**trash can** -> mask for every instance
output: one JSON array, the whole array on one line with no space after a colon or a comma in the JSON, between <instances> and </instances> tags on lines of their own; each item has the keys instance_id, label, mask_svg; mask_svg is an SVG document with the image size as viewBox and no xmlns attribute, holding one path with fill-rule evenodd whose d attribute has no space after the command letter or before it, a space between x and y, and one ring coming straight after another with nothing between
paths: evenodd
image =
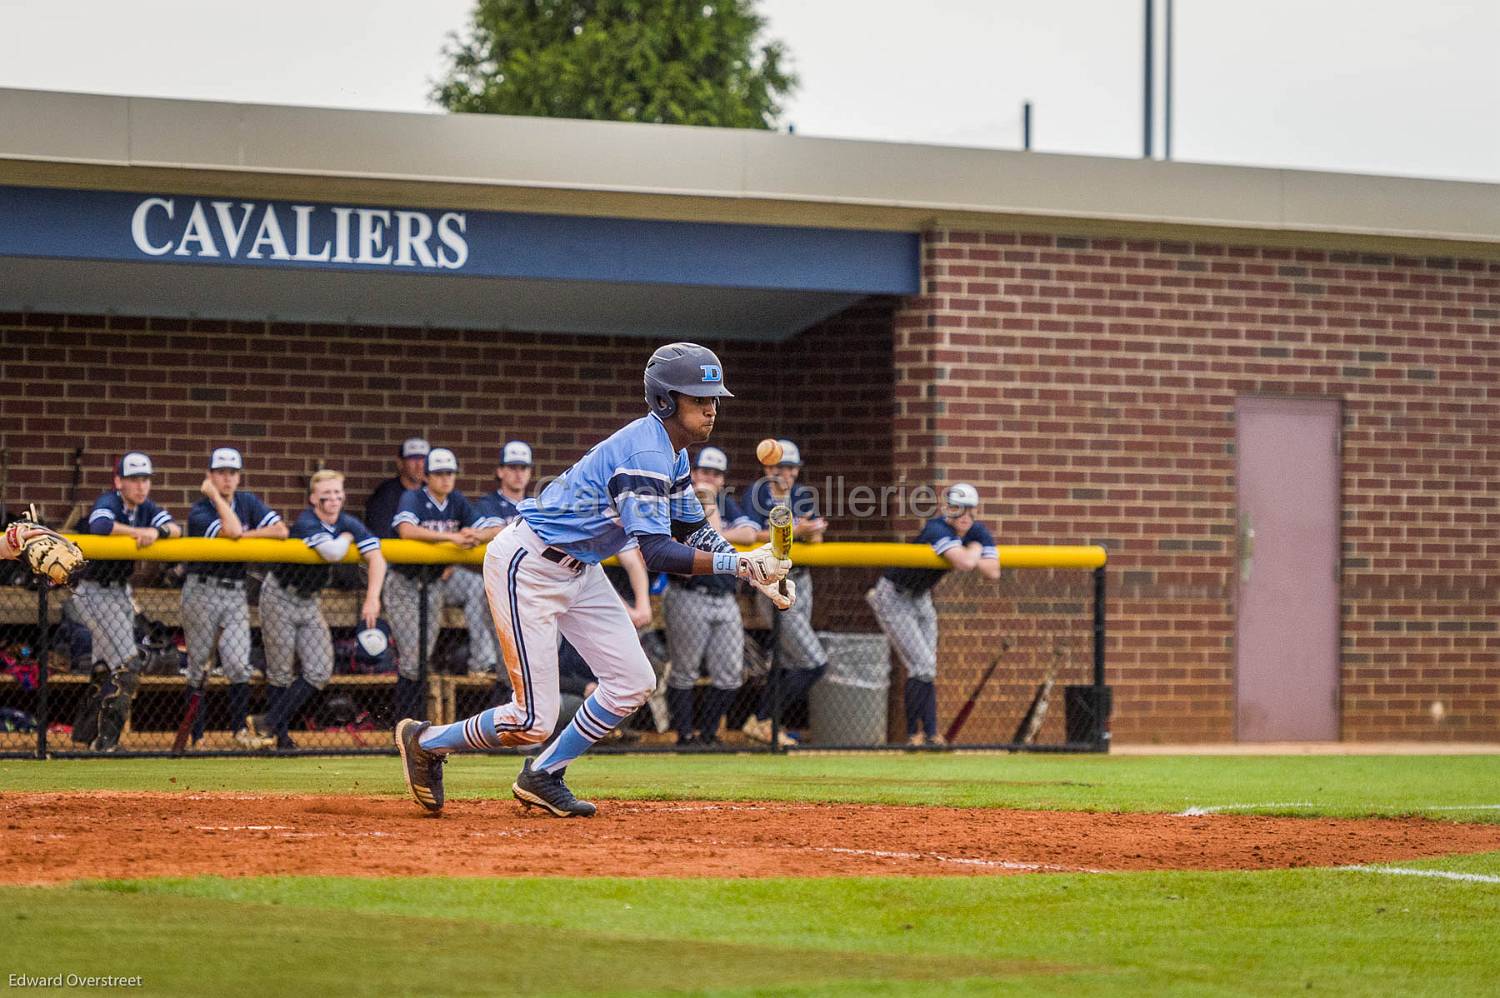
<instances>
[{"instance_id":1,"label":"trash can","mask_svg":"<svg viewBox=\"0 0 1500 998\"><path fill-rule=\"evenodd\" d=\"M829 657L829 668L823 679L808 693L811 742L819 745L872 746L885 744L890 673L889 643L883 633L846 633L818 632Z\"/></svg>"}]
</instances>

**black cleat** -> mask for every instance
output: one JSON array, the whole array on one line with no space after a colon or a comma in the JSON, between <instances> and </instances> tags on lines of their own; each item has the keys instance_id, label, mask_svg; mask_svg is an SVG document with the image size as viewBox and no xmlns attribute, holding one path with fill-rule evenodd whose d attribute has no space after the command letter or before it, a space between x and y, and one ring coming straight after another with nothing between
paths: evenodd
<instances>
[{"instance_id":1,"label":"black cleat","mask_svg":"<svg viewBox=\"0 0 1500 998\"><path fill-rule=\"evenodd\" d=\"M420 734L431 726L430 722L407 718L400 721L395 728L395 741L402 760L406 783L414 798L428 811L436 813L442 809L444 802L443 778L442 773L445 758L443 754L429 751L421 748L418 741Z\"/></svg>"},{"instance_id":2,"label":"black cleat","mask_svg":"<svg viewBox=\"0 0 1500 998\"><path fill-rule=\"evenodd\" d=\"M528 810L533 806L541 807L556 817L592 817L597 810L594 804L577 799L563 781L564 769L552 774L533 770L532 760L528 758L512 787L513 796Z\"/></svg>"}]
</instances>

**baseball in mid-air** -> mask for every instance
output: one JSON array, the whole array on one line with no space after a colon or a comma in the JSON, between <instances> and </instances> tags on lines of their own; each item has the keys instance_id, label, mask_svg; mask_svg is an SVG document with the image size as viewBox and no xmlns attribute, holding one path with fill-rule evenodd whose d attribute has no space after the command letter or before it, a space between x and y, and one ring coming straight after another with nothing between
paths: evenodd
<instances>
[{"instance_id":1,"label":"baseball in mid-air","mask_svg":"<svg viewBox=\"0 0 1500 998\"><path fill-rule=\"evenodd\" d=\"M771 438L766 438L759 442L756 449L757 460L763 465L775 465L779 463L783 455L782 447L778 440Z\"/></svg>"}]
</instances>

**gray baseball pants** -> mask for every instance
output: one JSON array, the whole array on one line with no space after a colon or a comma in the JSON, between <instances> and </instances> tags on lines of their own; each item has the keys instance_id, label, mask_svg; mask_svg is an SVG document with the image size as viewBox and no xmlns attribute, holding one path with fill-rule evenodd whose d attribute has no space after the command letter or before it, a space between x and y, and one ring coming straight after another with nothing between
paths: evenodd
<instances>
[{"instance_id":1,"label":"gray baseball pants","mask_svg":"<svg viewBox=\"0 0 1500 998\"><path fill-rule=\"evenodd\" d=\"M458 565L442 584L444 606L461 606L463 610L469 642L469 673L494 672L498 659L494 627L481 573Z\"/></svg>"},{"instance_id":2,"label":"gray baseball pants","mask_svg":"<svg viewBox=\"0 0 1500 998\"><path fill-rule=\"evenodd\" d=\"M421 582L392 570L387 574L383 590L383 600L386 613L398 651L398 673L401 678L416 680L420 678L419 640L420 630ZM426 653L429 662L434 651L441 626L443 583L435 579L428 583Z\"/></svg>"},{"instance_id":3,"label":"gray baseball pants","mask_svg":"<svg viewBox=\"0 0 1500 998\"><path fill-rule=\"evenodd\" d=\"M249 658L251 642L247 599L243 579L227 587L191 573L184 583L181 600L183 626L188 648L188 681L191 686L202 686L216 656L223 673L230 683L247 683L251 677Z\"/></svg>"},{"instance_id":4,"label":"gray baseball pants","mask_svg":"<svg viewBox=\"0 0 1500 998\"><path fill-rule=\"evenodd\" d=\"M105 662L112 672L120 670L138 654L134 627L135 613L130 586L103 586L92 580L84 579L77 584L70 604L75 610L78 618L89 630L92 637L94 658Z\"/></svg>"},{"instance_id":5,"label":"gray baseball pants","mask_svg":"<svg viewBox=\"0 0 1500 998\"><path fill-rule=\"evenodd\" d=\"M883 576L866 595L866 601L874 612L876 619L905 667L909 678L930 682L935 681L937 664L937 617L930 591L914 595L899 588Z\"/></svg>"},{"instance_id":6,"label":"gray baseball pants","mask_svg":"<svg viewBox=\"0 0 1500 998\"><path fill-rule=\"evenodd\" d=\"M734 690L742 686L744 667L744 629L738 602L734 593L710 593L673 585L669 586L663 598L663 612L671 661L668 685L676 689L692 689L701 669L705 669L713 687L724 690Z\"/></svg>"},{"instance_id":7,"label":"gray baseball pants","mask_svg":"<svg viewBox=\"0 0 1500 998\"><path fill-rule=\"evenodd\" d=\"M792 569L790 576L797 589L796 601L787 612L779 612L769 598L757 591L756 600L761 616L769 627L779 617L779 633L777 665L782 668L810 670L827 665L828 656L812 626L812 602L813 588L811 571L806 566Z\"/></svg>"},{"instance_id":8,"label":"gray baseball pants","mask_svg":"<svg viewBox=\"0 0 1500 998\"><path fill-rule=\"evenodd\" d=\"M321 610L321 605L317 595L305 596L281 587L272 574L262 587L259 601L262 639L265 651L267 681L273 687L287 687L294 681L296 661L301 662L303 680L319 691L326 686L332 674L334 662L330 632Z\"/></svg>"}]
</instances>

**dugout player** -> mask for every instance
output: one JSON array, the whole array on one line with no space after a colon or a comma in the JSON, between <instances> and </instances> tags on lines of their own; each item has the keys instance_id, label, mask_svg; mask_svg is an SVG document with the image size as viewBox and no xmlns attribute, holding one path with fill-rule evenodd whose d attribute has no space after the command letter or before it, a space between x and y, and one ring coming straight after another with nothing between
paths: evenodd
<instances>
[{"instance_id":1,"label":"dugout player","mask_svg":"<svg viewBox=\"0 0 1500 998\"><path fill-rule=\"evenodd\" d=\"M776 666L754 715L746 720L742 731L753 740L769 743L772 737L772 716L780 720L783 709L803 697L827 670L828 657L812 626L812 581L810 569L800 565L789 573L800 594L795 611L777 615L771 599L756 598L766 624L778 630ZM785 503L794 515L794 540L799 543L822 543L828 524L818 513L814 492L798 482L803 462L797 445L788 439L781 439L782 457L777 465L763 465L764 476L751 487L744 509L757 528L756 541L769 541L768 515L774 506ZM781 729L777 742L784 746L796 743Z\"/></svg>"},{"instance_id":2,"label":"dugout player","mask_svg":"<svg viewBox=\"0 0 1500 998\"><path fill-rule=\"evenodd\" d=\"M391 525L399 539L454 543L465 550L486 542L499 530L498 520L480 514L455 487L459 465L453 452L446 448L432 448L425 458L426 485L404 492ZM421 588L424 579L427 583L427 628L425 653L430 659L440 631L445 569L453 566L394 564L385 584L385 606L398 651L398 674L395 701L395 715L398 719L416 715L421 704L419 647Z\"/></svg>"},{"instance_id":3,"label":"dugout player","mask_svg":"<svg viewBox=\"0 0 1500 998\"><path fill-rule=\"evenodd\" d=\"M397 475L380 483L367 500L362 521L380 538L393 538L397 536L393 524L403 494L407 491L420 488L425 483L425 462L430 449L428 441L420 437L410 437L399 446L396 464Z\"/></svg>"},{"instance_id":4,"label":"dugout player","mask_svg":"<svg viewBox=\"0 0 1500 998\"><path fill-rule=\"evenodd\" d=\"M74 726L73 739L99 752L114 752L130 713L132 699L138 687L141 664L134 631L135 611L129 581L136 565L133 561L95 561L89 562L75 588L71 604L91 634L95 658L102 661L107 671L97 670L79 723ZM131 451L120 458L113 479L114 489L101 495L95 502L88 518L88 532L95 535L124 535L132 537L137 548L148 547L159 539L181 537L182 530L169 513L150 499L153 471L152 461L145 453Z\"/></svg>"},{"instance_id":5,"label":"dugout player","mask_svg":"<svg viewBox=\"0 0 1500 998\"><path fill-rule=\"evenodd\" d=\"M435 812L443 806L442 765L449 752L543 743L553 731L559 708L558 633L575 645L599 683L555 741L526 762L511 788L518 801L560 817L593 815L595 805L577 799L564 782L565 767L642 706L656 689L656 677L628 614L598 563L636 541L649 569L679 575L719 574L747 579L787 607L795 604L796 587L789 583L785 595L776 587L791 566L765 546L740 555L710 526L691 486L686 445L706 441L713 430L721 397L730 397L718 358L704 346L674 342L655 351L643 372L648 413L601 441L539 495L520 504L520 518L488 544L484 566L484 582L515 694L511 702L456 723L435 727L424 721L402 719L395 733L408 787L422 807Z\"/></svg>"},{"instance_id":6,"label":"dugout player","mask_svg":"<svg viewBox=\"0 0 1500 998\"><path fill-rule=\"evenodd\" d=\"M245 720L248 713L251 641L244 562L187 562L181 601L183 625L188 651L188 696L203 689L216 659L228 681L228 722L237 744L250 749L262 746L246 727ZM212 451L207 475L199 487L203 495L189 510L188 535L193 537L237 539L286 539L289 530L280 516L251 491L239 489L244 462L238 449L223 446ZM193 735L195 745L202 737L207 712L197 711Z\"/></svg>"},{"instance_id":7,"label":"dugout player","mask_svg":"<svg viewBox=\"0 0 1500 998\"><path fill-rule=\"evenodd\" d=\"M334 667L331 635L320 605L319 592L331 582L331 569L326 565L284 564L273 567L262 587L259 602L268 686L267 711L247 719L250 734L266 747L297 748L289 733L289 723L309 697L327 686ZM296 519L290 531L329 564L341 561L352 543L368 565L368 580L359 619L365 628L376 628L381 606L380 598L387 569L378 538L360 521L344 511L344 475L337 470L325 469L316 472L309 481L309 504ZM300 660L302 675L296 678L294 666Z\"/></svg>"},{"instance_id":8,"label":"dugout player","mask_svg":"<svg viewBox=\"0 0 1500 998\"><path fill-rule=\"evenodd\" d=\"M663 613L671 661L667 692L669 712L679 745L717 743L720 725L743 681L744 657L744 629L737 597L738 579L726 575L672 576L663 599ZM707 524L733 545L751 545L755 540L756 526L724 488L729 459L723 450L710 446L700 451L691 474L692 487L704 509ZM694 724L694 689L700 670L706 670L711 686L705 694L700 719Z\"/></svg>"},{"instance_id":9,"label":"dugout player","mask_svg":"<svg viewBox=\"0 0 1500 998\"><path fill-rule=\"evenodd\" d=\"M930 591L950 570L963 572L978 569L988 579L999 579L1000 569L996 542L988 530L976 519L980 496L974 486L959 482L945 491L943 514L929 520L911 543L928 544L951 565L950 569L889 568L865 597L881 627L907 670L904 697L908 742L913 745L944 745L937 729L935 679L937 664L937 618Z\"/></svg>"}]
</instances>

